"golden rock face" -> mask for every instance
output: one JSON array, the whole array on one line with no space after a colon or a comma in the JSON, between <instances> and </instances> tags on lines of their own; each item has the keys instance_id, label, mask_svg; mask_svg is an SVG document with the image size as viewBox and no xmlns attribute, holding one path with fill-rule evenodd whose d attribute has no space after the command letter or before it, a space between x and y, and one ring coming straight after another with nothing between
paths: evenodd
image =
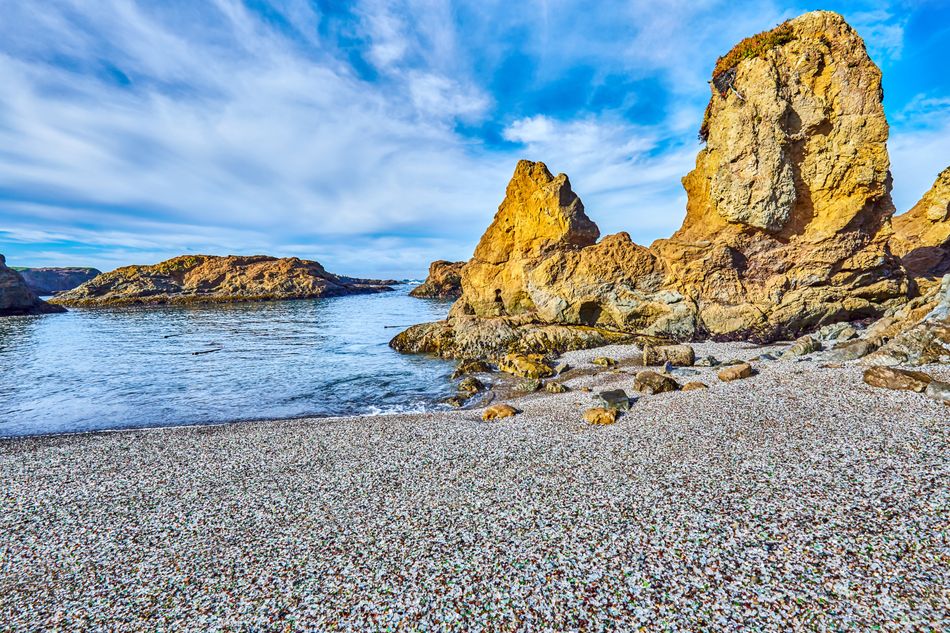
<instances>
[{"instance_id":1,"label":"golden rock face","mask_svg":"<svg viewBox=\"0 0 950 633\"><path fill-rule=\"evenodd\" d=\"M915 275L940 276L950 271L950 166L940 174L932 187L911 210L893 218L894 235L890 243L892 252L900 257L905 266Z\"/></svg>"},{"instance_id":2,"label":"golden rock face","mask_svg":"<svg viewBox=\"0 0 950 633\"><path fill-rule=\"evenodd\" d=\"M543 164L520 161L496 216L462 271L462 295L436 336L425 328L402 334L398 348L427 351L422 335L439 342L439 353L451 355L469 328L496 324L508 350L526 348L512 341L523 335L538 338L539 323L640 334L682 340L705 338L768 341L800 334L835 321L876 316L908 299L912 287L902 266L888 249L893 211L887 149L888 126L882 106L881 73L868 56L862 39L838 14L813 11L782 25L784 36L734 65L729 90L714 92L708 114L708 142L683 182L688 196L687 215L681 228L669 239L658 240L648 248L633 243L625 232L596 241L599 233L564 175L552 176ZM530 327L506 319L530 316ZM594 342L592 337L577 337L581 346ZM490 352L489 335L479 339Z\"/></svg>"}]
</instances>

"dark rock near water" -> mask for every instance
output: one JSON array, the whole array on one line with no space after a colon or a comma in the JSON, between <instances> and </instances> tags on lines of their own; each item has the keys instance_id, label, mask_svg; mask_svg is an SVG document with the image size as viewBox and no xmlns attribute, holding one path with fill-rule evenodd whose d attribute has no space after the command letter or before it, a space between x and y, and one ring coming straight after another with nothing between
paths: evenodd
<instances>
[{"instance_id":1,"label":"dark rock near water","mask_svg":"<svg viewBox=\"0 0 950 633\"><path fill-rule=\"evenodd\" d=\"M49 304L38 298L35 292L31 290L21 275L16 271L6 266L4 255L0 255L0 316L33 315L65 312L64 308Z\"/></svg>"},{"instance_id":2,"label":"dark rock near water","mask_svg":"<svg viewBox=\"0 0 950 633\"><path fill-rule=\"evenodd\" d=\"M430 264L428 276L425 281L410 292L410 296L421 298L456 298L462 295L461 282L461 269L465 262L451 262L443 260L438 260Z\"/></svg>"}]
</instances>

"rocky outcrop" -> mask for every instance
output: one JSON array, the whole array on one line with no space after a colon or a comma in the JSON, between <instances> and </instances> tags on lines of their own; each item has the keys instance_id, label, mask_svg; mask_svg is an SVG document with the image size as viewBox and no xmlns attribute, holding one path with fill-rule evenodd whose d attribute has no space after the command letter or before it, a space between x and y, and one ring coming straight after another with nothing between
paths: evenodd
<instances>
[{"instance_id":1,"label":"rocky outcrop","mask_svg":"<svg viewBox=\"0 0 950 633\"><path fill-rule=\"evenodd\" d=\"M884 337L888 341L862 359L862 364L887 366L900 365L918 366L933 363L950 363L950 273L942 279L940 286L916 303L910 304L893 316L888 316L868 328L867 338Z\"/></svg>"},{"instance_id":2,"label":"rocky outcrop","mask_svg":"<svg viewBox=\"0 0 950 633\"><path fill-rule=\"evenodd\" d=\"M16 268L33 292L38 295L51 295L70 290L98 276L102 272L94 268L72 267L62 268Z\"/></svg>"},{"instance_id":3,"label":"rocky outcrop","mask_svg":"<svg viewBox=\"0 0 950 633\"><path fill-rule=\"evenodd\" d=\"M421 298L458 298L461 294L461 270L466 262L451 262L443 260L438 260L430 264L428 276L425 281L410 292L410 296Z\"/></svg>"},{"instance_id":4,"label":"rocky outcrop","mask_svg":"<svg viewBox=\"0 0 950 633\"><path fill-rule=\"evenodd\" d=\"M41 300L29 287L21 275L14 269L7 267L4 256L0 254L0 316L31 315L65 312L62 307L51 305Z\"/></svg>"},{"instance_id":5,"label":"rocky outcrop","mask_svg":"<svg viewBox=\"0 0 950 633\"><path fill-rule=\"evenodd\" d=\"M912 209L898 216L893 219L894 235L890 242L892 252L900 257L903 263L913 274L921 276L942 276L950 271L950 166L938 176L933 186Z\"/></svg>"},{"instance_id":6,"label":"rocky outcrop","mask_svg":"<svg viewBox=\"0 0 950 633\"><path fill-rule=\"evenodd\" d=\"M52 302L63 305L89 307L125 305L176 304L301 299L387 291L392 289L379 280L364 280L338 276L327 272L318 262L291 258L278 258L263 256L229 256L185 255L152 266L127 266L104 274L70 291L57 296Z\"/></svg>"},{"instance_id":7,"label":"rocky outcrop","mask_svg":"<svg viewBox=\"0 0 950 633\"><path fill-rule=\"evenodd\" d=\"M519 162L495 218L462 271L462 293L445 322L414 327L392 341L396 349L458 355L456 345L476 331L487 352L546 351L519 343L542 328L559 326L569 333L586 328L615 336L640 334L671 339L744 339L762 342L794 337L836 321L875 317L907 300L914 288L888 248L892 208L887 148L888 127L881 102L881 76L857 33L838 14L814 11L750 39L719 60L704 130L707 144L697 157L696 168L682 180L688 196L686 220L676 234L645 249L623 232L597 241L599 232L564 174L553 176L543 163ZM601 343L597 336L562 336L558 343L585 346Z\"/></svg>"}]
</instances>

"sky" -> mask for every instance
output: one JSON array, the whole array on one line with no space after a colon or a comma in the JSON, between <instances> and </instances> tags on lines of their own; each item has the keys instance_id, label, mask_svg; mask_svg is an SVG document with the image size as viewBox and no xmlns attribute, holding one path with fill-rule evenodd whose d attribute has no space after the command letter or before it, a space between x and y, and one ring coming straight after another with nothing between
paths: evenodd
<instances>
[{"instance_id":1,"label":"sky","mask_svg":"<svg viewBox=\"0 0 950 633\"><path fill-rule=\"evenodd\" d=\"M466 260L496 211L518 158L544 161L554 173L565 172L603 235L625 230L643 245L672 233L683 221L686 199L679 179L691 169L701 148L696 135L709 94L707 82L716 59L742 38L812 9L837 10L859 31L883 74L896 208L911 207L950 160L950 1L852 1L636 0L595 2L482 0L476 2L277 0L0 0L0 252L15 266L91 265L106 271L127 264L148 264L186 253L265 254L316 259L333 272L374 277L420 278L432 259Z\"/></svg>"}]
</instances>

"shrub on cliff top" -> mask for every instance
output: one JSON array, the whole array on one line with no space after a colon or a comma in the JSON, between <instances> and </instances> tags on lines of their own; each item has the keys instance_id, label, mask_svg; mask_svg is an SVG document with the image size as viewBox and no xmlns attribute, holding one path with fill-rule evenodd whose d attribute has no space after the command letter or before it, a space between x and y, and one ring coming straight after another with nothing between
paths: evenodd
<instances>
[{"instance_id":1,"label":"shrub on cliff top","mask_svg":"<svg viewBox=\"0 0 950 633\"><path fill-rule=\"evenodd\" d=\"M794 40L796 37L789 23L785 22L768 31L762 32L744 39L737 44L725 55L718 58L712 74L712 81L716 90L724 98L734 79L726 76L732 71L744 60L759 57L766 51ZM699 133L700 140L705 143L708 138L710 113L713 99L716 95L712 94L707 106Z\"/></svg>"}]
</instances>

